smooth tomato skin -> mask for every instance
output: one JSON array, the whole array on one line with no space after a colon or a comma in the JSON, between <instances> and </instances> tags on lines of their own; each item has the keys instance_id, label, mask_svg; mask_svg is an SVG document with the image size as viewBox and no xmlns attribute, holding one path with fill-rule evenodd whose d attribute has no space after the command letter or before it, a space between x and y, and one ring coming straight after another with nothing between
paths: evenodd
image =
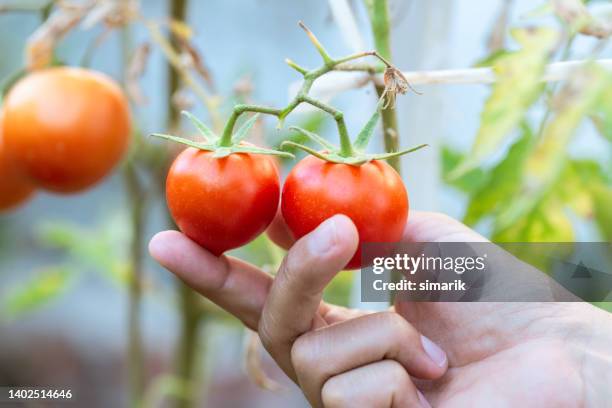
<instances>
[{"instance_id":1,"label":"smooth tomato skin","mask_svg":"<svg viewBox=\"0 0 612 408\"><path fill-rule=\"evenodd\" d=\"M213 158L213 153L189 147L176 158L169 171L166 183L166 193L167 203L172 216L181 231L191 239L217 256L228 250L239 247L251 241L264 231L273 219L278 208L280 193L280 184L278 170L273 160L269 156L255 154L237 153L221 158Z\"/></svg>"},{"instance_id":2,"label":"smooth tomato skin","mask_svg":"<svg viewBox=\"0 0 612 408\"><path fill-rule=\"evenodd\" d=\"M57 67L33 72L17 82L8 94L3 107L3 131L7 148L24 175L39 187L58 193L73 193L89 188L107 176L122 158L128 147L130 131L130 118L128 101L118 85L104 74L79 68Z\"/></svg>"},{"instance_id":3,"label":"smooth tomato skin","mask_svg":"<svg viewBox=\"0 0 612 408\"><path fill-rule=\"evenodd\" d=\"M337 214L347 215L356 225L359 235L359 248L347 265L347 269L361 268L361 244L365 242L396 242L400 240L407 221L409 206L407 193L401 178L395 170L385 162L373 161L359 166L331 163L312 156L307 156L295 166L286 179L282 192L281 207L284 220L297 239L312 231L325 220Z\"/></svg>"},{"instance_id":4,"label":"smooth tomato skin","mask_svg":"<svg viewBox=\"0 0 612 408\"><path fill-rule=\"evenodd\" d=\"M2 136L0 133L0 211L4 211L12 209L26 202L34 195L35 189L30 183L26 181L18 171L14 163L7 154L3 144Z\"/></svg>"}]
</instances>

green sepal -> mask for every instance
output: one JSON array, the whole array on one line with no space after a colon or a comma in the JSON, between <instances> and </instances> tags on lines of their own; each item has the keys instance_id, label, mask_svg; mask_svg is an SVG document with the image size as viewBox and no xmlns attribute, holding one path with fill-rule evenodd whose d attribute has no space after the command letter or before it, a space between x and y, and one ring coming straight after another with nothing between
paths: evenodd
<instances>
[{"instance_id":1,"label":"green sepal","mask_svg":"<svg viewBox=\"0 0 612 408\"><path fill-rule=\"evenodd\" d=\"M358 166L374 160L383 160L404 155L430 145L424 144L408 149L396 152L377 154L368 154L360 153L354 156L346 157L340 155L337 151L325 152L320 152L301 144L290 141L286 141L281 144L281 148L289 146L299 149L322 160L334 163L352 165Z\"/></svg>"},{"instance_id":2,"label":"green sepal","mask_svg":"<svg viewBox=\"0 0 612 408\"><path fill-rule=\"evenodd\" d=\"M259 113L256 113L256 114L246 121L233 136L231 141L235 144L237 144L243 140L244 140L248 133L256 122L259 116Z\"/></svg>"},{"instance_id":3,"label":"green sepal","mask_svg":"<svg viewBox=\"0 0 612 408\"><path fill-rule=\"evenodd\" d=\"M397 152L393 152L380 154L375 154L370 156L372 159L377 160L386 160L390 158L402 156L409 153L416 151L429 146L428 144L422 144L415 147L408 149L402 150Z\"/></svg>"},{"instance_id":4,"label":"green sepal","mask_svg":"<svg viewBox=\"0 0 612 408\"><path fill-rule=\"evenodd\" d=\"M196 118L188 112L183 112L195 125L201 131L203 136L207 139L206 144L181 137L160 133L154 133L150 135L160 138L202 150L214 152L213 157L218 158L226 157L233 153L246 153L272 155L287 158L295 158L293 154L287 152L248 145L238 144L247 134L257 119L257 115L255 115L242 125L232 140L232 146L220 146L220 139L212 133L212 131ZM214 139L212 143L208 140L210 136Z\"/></svg>"},{"instance_id":5,"label":"green sepal","mask_svg":"<svg viewBox=\"0 0 612 408\"><path fill-rule=\"evenodd\" d=\"M232 152L232 148L230 147L218 147L215 151L214 149L213 157L217 158L221 158L229 156Z\"/></svg>"},{"instance_id":6,"label":"green sepal","mask_svg":"<svg viewBox=\"0 0 612 408\"><path fill-rule=\"evenodd\" d=\"M213 131L209 128L201 121L191 113L187 111L180 112L191 121L201 134L207 142L216 141L218 138Z\"/></svg>"},{"instance_id":7,"label":"green sepal","mask_svg":"<svg viewBox=\"0 0 612 408\"><path fill-rule=\"evenodd\" d=\"M206 144L197 142L184 138L166 134L158 133L154 133L150 135L152 136L179 143L192 147L202 150L212 151L216 149L216 146L211 144Z\"/></svg>"},{"instance_id":8,"label":"green sepal","mask_svg":"<svg viewBox=\"0 0 612 408\"><path fill-rule=\"evenodd\" d=\"M307 137L318 144L325 149L331 152L337 150L335 146L322 137L317 134L297 126L292 126L288 129L296 131Z\"/></svg>"},{"instance_id":9,"label":"green sepal","mask_svg":"<svg viewBox=\"0 0 612 408\"><path fill-rule=\"evenodd\" d=\"M278 156L286 158L290 158L292 159L296 157L288 152L281 151L253 146L238 145L240 146L231 146L232 153L248 153L269 155Z\"/></svg>"},{"instance_id":10,"label":"green sepal","mask_svg":"<svg viewBox=\"0 0 612 408\"><path fill-rule=\"evenodd\" d=\"M384 98L380 98L377 104L375 111L368 121L359 133L354 144L354 148L359 151L363 151L366 149L373 134L376 126L380 118L381 113L380 109L382 108Z\"/></svg>"}]
</instances>

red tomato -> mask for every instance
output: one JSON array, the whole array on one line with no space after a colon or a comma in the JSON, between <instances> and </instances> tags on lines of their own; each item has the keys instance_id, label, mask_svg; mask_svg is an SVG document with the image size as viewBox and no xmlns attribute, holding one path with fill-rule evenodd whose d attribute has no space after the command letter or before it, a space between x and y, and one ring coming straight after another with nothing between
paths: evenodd
<instances>
[{"instance_id":1,"label":"red tomato","mask_svg":"<svg viewBox=\"0 0 612 408\"><path fill-rule=\"evenodd\" d=\"M6 147L25 176L38 186L53 191L63 193L77 192L92 186L109 174L125 153L129 141L130 121L128 102L122 91L112 79L100 73L78 68L59 67L37 71L20 80L8 93L3 108L4 115L3 128Z\"/></svg>"},{"instance_id":2,"label":"red tomato","mask_svg":"<svg viewBox=\"0 0 612 408\"><path fill-rule=\"evenodd\" d=\"M179 228L190 238L217 256L230 249L239 247L249 242L262 233L271 222L277 210L280 193L280 185L278 171L272 159L265 155L241 153L235 153L222 158L213 158L213 153L193 148L187 148L176 158L169 171L166 184L166 194L168 206L173 217Z\"/></svg>"},{"instance_id":3,"label":"red tomato","mask_svg":"<svg viewBox=\"0 0 612 408\"><path fill-rule=\"evenodd\" d=\"M315 229L320 223L336 214L343 214L352 219L359 233L360 245L357 251L346 267L350 269L360 268L361 264L361 244L365 242L397 242L401 237L407 221L409 204L406 189L400 177L394 169L383 161L373 161L359 166L331 163L309 155L298 163L288 176L283 188L281 204L283 218L297 239Z\"/></svg>"},{"instance_id":4,"label":"red tomato","mask_svg":"<svg viewBox=\"0 0 612 408\"><path fill-rule=\"evenodd\" d=\"M14 163L6 153L3 144L3 139L0 133L0 211L11 209L28 200L34 193L34 187L28 182L24 178L17 170Z\"/></svg>"}]
</instances>

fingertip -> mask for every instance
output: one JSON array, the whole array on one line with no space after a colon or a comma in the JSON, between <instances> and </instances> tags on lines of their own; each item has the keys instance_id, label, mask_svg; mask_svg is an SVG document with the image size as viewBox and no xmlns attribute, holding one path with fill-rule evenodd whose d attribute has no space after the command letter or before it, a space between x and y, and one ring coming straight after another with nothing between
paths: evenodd
<instances>
[{"instance_id":1,"label":"fingertip","mask_svg":"<svg viewBox=\"0 0 612 408\"><path fill-rule=\"evenodd\" d=\"M304 237L307 245L308 251L311 257L321 260L340 259L346 258L346 263L351 258L356 250L358 238L357 230L350 218L344 215L338 214L327 219L317 226L314 230Z\"/></svg>"},{"instance_id":2,"label":"fingertip","mask_svg":"<svg viewBox=\"0 0 612 408\"><path fill-rule=\"evenodd\" d=\"M338 236L343 237L342 241L346 242L353 245L355 250L359 241L359 234L357 228L352 220L347 216L343 214L337 214L330 218L335 223Z\"/></svg>"},{"instance_id":3,"label":"fingertip","mask_svg":"<svg viewBox=\"0 0 612 408\"><path fill-rule=\"evenodd\" d=\"M180 238L182 234L177 231L163 231L155 234L151 239L148 246L149 254L158 262L162 264L166 261L170 252L169 248L175 240L176 238Z\"/></svg>"}]
</instances>

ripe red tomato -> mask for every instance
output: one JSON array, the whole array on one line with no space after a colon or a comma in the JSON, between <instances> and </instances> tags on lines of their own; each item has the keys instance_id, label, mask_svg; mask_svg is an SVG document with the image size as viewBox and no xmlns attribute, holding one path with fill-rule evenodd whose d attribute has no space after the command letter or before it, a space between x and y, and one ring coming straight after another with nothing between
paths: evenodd
<instances>
[{"instance_id":1,"label":"ripe red tomato","mask_svg":"<svg viewBox=\"0 0 612 408\"><path fill-rule=\"evenodd\" d=\"M34 187L24 179L22 175L17 170L14 163L6 153L3 143L2 135L0 133L0 211L9 210L23 203L32 197L34 193Z\"/></svg>"},{"instance_id":2,"label":"ripe red tomato","mask_svg":"<svg viewBox=\"0 0 612 408\"><path fill-rule=\"evenodd\" d=\"M230 249L236 248L249 242L265 230L274 217L277 210L280 193L280 185L278 171L272 159L264 155L244 153L234 153L222 158L213 158L213 153L193 148L187 148L176 158L169 171L166 184L166 193L167 203L173 218L181 230L190 238L217 256Z\"/></svg>"},{"instance_id":3,"label":"ripe red tomato","mask_svg":"<svg viewBox=\"0 0 612 408\"><path fill-rule=\"evenodd\" d=\"M359 234L360 246L346 267L350 269L360 268L361 264L361 244L365 242L397 242L401 237L407 221L409 205L406 189L400 177L394 169L385 162L375 160L359 166L331 163L309 155L298 163L290 173L283 187L281 205L283 218L295 236L299 238L315 229L320 223L336 214L347 215L355 224Z\"/></svg>"},{"instance_id":4,"label":"ripe red tomato","mask_svg":"<svg viewBox=\"0 0 612 408\"><path fill-rule=\"evenodd\" d=\"M79 68L58 67L38 71L28 75L15 84L6 97L3 109L4 116L3 131L7 149L24 175L38 186L55 192L66 193L81 191L93 185L109 174L122 157L128 145L130 129L130 119L128 102L122 91L113 80L103 74Z\"/></svg>"}]
</instances>

